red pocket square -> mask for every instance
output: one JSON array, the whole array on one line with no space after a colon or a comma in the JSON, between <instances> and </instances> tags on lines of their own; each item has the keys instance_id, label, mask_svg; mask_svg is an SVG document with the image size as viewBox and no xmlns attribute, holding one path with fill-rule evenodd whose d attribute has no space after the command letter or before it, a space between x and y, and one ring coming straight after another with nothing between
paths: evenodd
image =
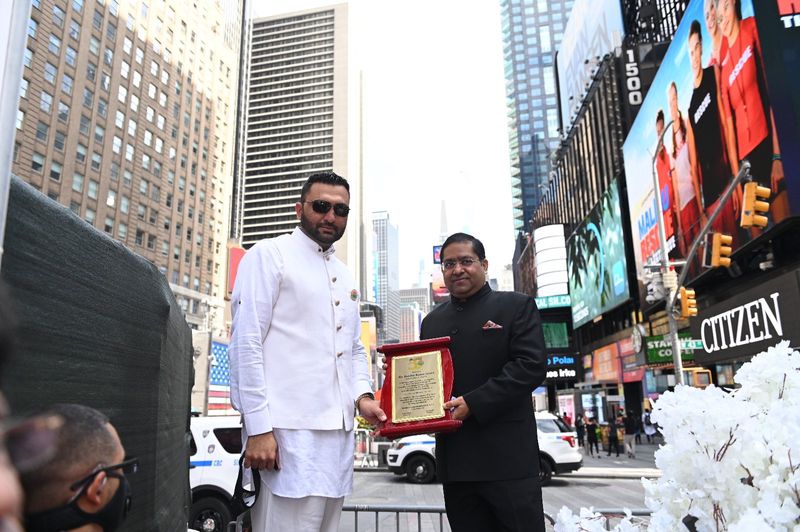
<instances>
[{"instance_id":1,"label":"red pocket square","mask_svg":"<svg viewBox=\"0 0 800 532\"><path fill-rule=\"evenodd\" d=\"M497 324L494 322L490 320L488 320L482 327L483 330L496 329L501 329L504 327L501 325Z\"/></svg>"}]
</instances>

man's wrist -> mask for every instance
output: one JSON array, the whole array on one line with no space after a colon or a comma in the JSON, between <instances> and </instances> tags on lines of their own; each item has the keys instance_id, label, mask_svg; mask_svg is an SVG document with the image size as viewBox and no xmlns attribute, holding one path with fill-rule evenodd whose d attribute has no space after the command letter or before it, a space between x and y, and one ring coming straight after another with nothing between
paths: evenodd
<instances>
[{"instance_id":1,"label":"man's wrist","mask_svg":"<svg viewBox=\"0 0 800 532\"><path fill-rule=\"evenodd\" d=\"M374 400L375 397L373 393L369 392L367 392L362 394L355 400L355 404L356 408L360 410L359 406L362 399L367 398Z\"/></svg>"}]
</instances>

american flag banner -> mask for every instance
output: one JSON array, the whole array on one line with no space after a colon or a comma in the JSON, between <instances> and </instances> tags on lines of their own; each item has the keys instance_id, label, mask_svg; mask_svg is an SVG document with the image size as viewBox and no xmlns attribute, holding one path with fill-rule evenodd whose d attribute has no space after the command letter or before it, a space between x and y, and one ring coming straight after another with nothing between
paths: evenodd
<instances>
[{"instance_id":1,"label":"american flag banner","mask_svg":"<svg viewBox=\"0 0 800 532\"><path fill-rule=\"evenodd\" d=\"M233 408L230 401L230 370L227 344L216 342L212 342L210 380L208 394L208 415L234 415L238 413Z\"/></svg>"}]
</instances>

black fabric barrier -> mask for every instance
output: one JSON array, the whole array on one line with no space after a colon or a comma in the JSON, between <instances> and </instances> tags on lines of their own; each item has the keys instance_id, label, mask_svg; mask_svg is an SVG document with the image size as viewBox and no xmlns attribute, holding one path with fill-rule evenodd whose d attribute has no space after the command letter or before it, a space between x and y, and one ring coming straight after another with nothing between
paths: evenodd
<instances>
[{"instance_id":1,"label":"black fabric barrier","mask_svg":"<svg viewBox=\"0 0 800 532\"><path fill-rule=\"evenodd\" d=\"M124 531L186 531L189 505L188 454L190 395L193 378L191 332L164 276L153 265L20 180L12 178L2 268L20 322L18 351L4 370L2 385L15 417L56 402L74 402L91 406L107 414L118 430L128 456L140 457L140 471L130 478L133 497L132 511L124 527Z\"/></svg>"}]
</instances>

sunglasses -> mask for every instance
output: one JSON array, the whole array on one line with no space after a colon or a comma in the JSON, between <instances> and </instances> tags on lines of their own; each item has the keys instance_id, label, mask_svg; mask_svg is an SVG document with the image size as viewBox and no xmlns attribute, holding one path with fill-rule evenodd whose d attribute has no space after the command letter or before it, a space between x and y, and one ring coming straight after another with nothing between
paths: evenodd
<instances>
[{"instance_id":1,"label":"sunglasses","mask_svg":"<svg viewBox=\"0 0 800 532\"><path fill-rule=\"evenodd\" d=\"M90 484L92 479L101 472L105 472L109 477L119 478L123 476L115 471L121 469L124 475L130 475L136 473L139 467L139 459L134 457L132 458L127 458L121 463L100 467L96 469L91 473L70 485L69 487L71 491L78 491L78 494L87 488Z\"/></svg>"},{"instance_id":2,"label":"sunglasses","mask_svg":"<svg viewBox=\"0 0 800 532\"><path fill-rule=\"evenodd\" d=\"M312 201L305 201L302 203L310 203L315 213L322 214L327 214L333 207L334 215L341 217L347 217L350 211L349 205L342 203L331 204L331 202L324 200L314 200Z\"/></svg>"}]
</instances>

